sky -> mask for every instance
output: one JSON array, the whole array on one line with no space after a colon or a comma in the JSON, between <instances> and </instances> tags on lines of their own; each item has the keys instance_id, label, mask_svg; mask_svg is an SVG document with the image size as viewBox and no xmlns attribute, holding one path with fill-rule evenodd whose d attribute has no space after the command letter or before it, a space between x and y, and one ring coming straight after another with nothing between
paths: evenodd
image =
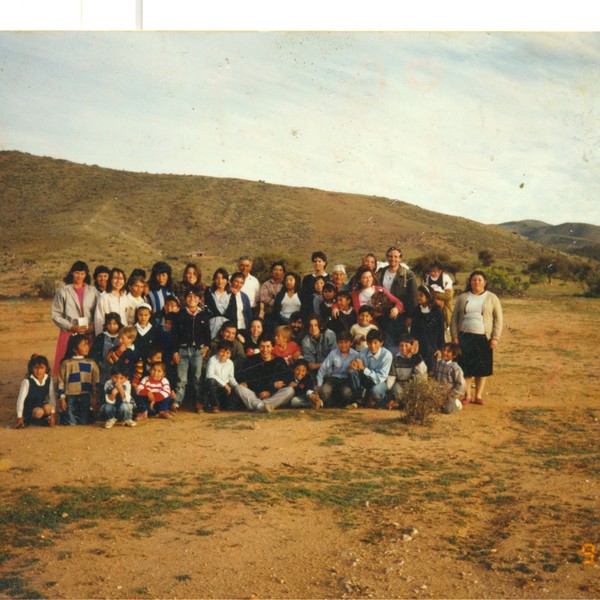
<instances>
[{"instance_id":1,"label":"sky","mask_svg":"<svg viewBox=\"0 0 600 600\"><path fill-rule=\"evenodd\" d=\"M436 32L0 32L0 148L132 171L231 177L398 199L431 210L490 223L534 218L554 225L569 221L600 224L600 33Z\"/></svg>"}]
</instances>

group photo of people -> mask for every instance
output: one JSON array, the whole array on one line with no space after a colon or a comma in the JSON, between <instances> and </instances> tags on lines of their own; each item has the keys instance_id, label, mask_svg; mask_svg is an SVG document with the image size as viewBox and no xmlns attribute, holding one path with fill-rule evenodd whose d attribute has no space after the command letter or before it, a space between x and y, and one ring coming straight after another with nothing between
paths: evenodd
<instances>
[{"instance_id":1,"label":"group photo of people","mask_svg":"<svg viewBox=\"0 0 600 600\"><path fill-rule=\"evenodd\" d=\"M206 281L197 263L187 263L179 279L168 262L157 261L148 272L138 267L128 274L119 267L96 266L93 270L81 259L73 263L52 301L51 317L59 332L54 359L32 353L17 399L17 428L33 425L82 425L98 423L109 429L118 423L130 428L151 417L171 419L183 408L203 414L224 411L270 412L280 408L402 409L402 392L408 382L430 378L444 387L443 413L456 413L468 404L483 405L486 379L493 374L493 353L502 333L502 309L498 297L488 290L485 271L477 269L468 276L465 290L459 293L440 262L433 260L421 279L403 261L402 250L392 245L381 262L370 252L363 257L360 267L350 274L344 264L330 265L323 250L311 253L312 271L303 275L288 269L283 259L272 263L264 282L252 275L253 258L241 255L233 273L219 266Z\"/></svg>"}]
</instances>

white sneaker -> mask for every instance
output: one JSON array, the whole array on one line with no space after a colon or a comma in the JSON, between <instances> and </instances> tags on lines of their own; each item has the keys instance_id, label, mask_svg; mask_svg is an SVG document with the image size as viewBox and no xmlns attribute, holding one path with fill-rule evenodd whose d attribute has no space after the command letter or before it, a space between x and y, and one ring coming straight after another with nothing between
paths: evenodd
<instances>
[{"instance_id":1,"label":"white sneaker","mask_svg":"<svg viewBox=\"0 0 600 600\"><path fill-rule=\"evenodd\" d=\"M128 419L123 422L124 427L125 426L130 427L134 427L137 425L135 421L131 419Z\"/></svg>"},{"instance_id":2,"label":"white sneaker","mask_svg":"<svg viewBox=\"0 0 600 600\"><path fill-rule=\"evenodd\" d=\"M105 429L111 429L114 425L116 423L116 419L112 418L114 419L110 419L105 422Z\"/></svg>"}]
</instances>

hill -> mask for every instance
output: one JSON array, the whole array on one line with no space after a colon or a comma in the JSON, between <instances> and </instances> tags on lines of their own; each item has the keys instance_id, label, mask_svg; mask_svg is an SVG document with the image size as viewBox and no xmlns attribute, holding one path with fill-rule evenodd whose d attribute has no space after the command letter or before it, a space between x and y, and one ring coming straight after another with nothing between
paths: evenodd
<instances>
[{"instance_id":1,"label":"hill","mask_svg":"<svg viewBox=\"0 0 600 600\"><path fill-rule=\"evenodd\" d=\"M565 223L555 226L539 221L529 220L502 223L498 225L502 228L544 245L563 251L600 260L600 226L584 223Z\"/></svg>"},{"instance_id":2,"label":"hill","mask_svg":"<svg viewBox=\"0 0 600 600\"><path fill-rule=\"evenodd\" d=\"M524 265L539 249L536 244L497 227L423 209L400 200L270 184L264 182L199 176L137 173L86 165L14 151L1 151L0 156L0 252L2 268L0 283L5 293L19 293L28 289L41 276L61 278L74 259L83 258L93 267L97 264L118 265L127 270L137 266L148 268L158 259L168 260L177 272L193 257L202 256L198 261L206 276L218 265L231 266L239 254L269 251L294 255L304 258L306 271L310 268L309 254L315 249L324 249L333 261L355 266L365 252L372 251L381 256L387 247L394 244L400 245L407 261L429 250L436 250L475 265L479 250L489 249L501 264Z\"/></svg>"}]
</instances>

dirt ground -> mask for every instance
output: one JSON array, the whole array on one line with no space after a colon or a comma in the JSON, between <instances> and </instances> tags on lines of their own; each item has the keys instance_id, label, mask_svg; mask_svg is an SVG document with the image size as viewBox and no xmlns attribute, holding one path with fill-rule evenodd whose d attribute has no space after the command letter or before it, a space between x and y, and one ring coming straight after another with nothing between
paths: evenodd
<instances>
[{"instance_id":1,"label":"dirt ground","mask_svg":"<svg viewBox=\"0 0 600 600\"><path fill-rule=\"evenodd\" d=\"M132 429L119 426L107 431L100 426L13 429L17 391L31 352L44 353L53 361L57 331L49 319L49 301L1 301L0 352L0 597L120 598L600 598L600 428L598 338L600 327L600 302L553 293L545 297L503 300L506 326L496 357L496 374L489 380L484 406L467 406L459 415L439 415L430 427L403 425L398 411L280 411L263 415L236 413L204 414L182 411L171 421L150 420Z\"/></svg>"}]
</instances>

